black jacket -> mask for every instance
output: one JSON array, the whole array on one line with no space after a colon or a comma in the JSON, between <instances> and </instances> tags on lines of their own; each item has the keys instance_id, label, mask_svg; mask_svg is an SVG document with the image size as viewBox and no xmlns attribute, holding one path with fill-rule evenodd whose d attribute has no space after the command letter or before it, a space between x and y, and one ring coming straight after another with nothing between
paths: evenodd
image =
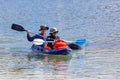
<instances>
[{"instance_id":1,"label":"black jacket","mask_svg":"<svg viewBox=\"0 0 120 80\"><path fill-rule=\"evenodd\" d=\"M50 36L47 37L46 41L54 41L55 39L59 39L61 37L57 36L53 36L51 33ZM53 49L53 42L48 42L48 44L47 45Z\"/></svg>"}]
</instances>

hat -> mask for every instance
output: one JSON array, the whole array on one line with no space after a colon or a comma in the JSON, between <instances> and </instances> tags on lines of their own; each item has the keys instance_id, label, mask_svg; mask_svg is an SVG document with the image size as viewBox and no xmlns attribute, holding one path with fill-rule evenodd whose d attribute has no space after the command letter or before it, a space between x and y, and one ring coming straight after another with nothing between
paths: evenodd
<instances>
[{"instance_id":1,"label":"hat","mask_svg":"<svg viewBox=\"0 0 120 80\"><path fill-rule=\"evenodd\" d=\"M48 30L50 28L46 26L48 25L41 25L39 31L44 30Z\"/></svg>"},{"instance_id":2,"label":"hat","mask_svg":"<svg viewBox=\"0 0 120 80\"><path fill-rule=\"evenodd\" d=\"M51 28L50 31L50 33L58 32L59 30L56 28Z\"/></svg>"}]
</instances>

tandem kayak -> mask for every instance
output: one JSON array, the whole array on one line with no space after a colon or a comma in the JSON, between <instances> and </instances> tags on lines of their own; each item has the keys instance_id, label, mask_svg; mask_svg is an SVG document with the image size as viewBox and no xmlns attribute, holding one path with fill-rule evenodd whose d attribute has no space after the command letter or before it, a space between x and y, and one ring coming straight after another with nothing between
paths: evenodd
<instances>
[{"instance_id":1,"label":"tandem kayak","mask_svg":"<svg viewBox=\"0 0 120 80\"><path fill-rule=\"evenodd\" d=\"M45 44L37 45L33 44L31 48L32 48L32 51L40 53L54 54L57 55L64 55L69 54L73 51L72 50L69 46L64 40L58 39L59 40L55 40L54 44L54 48L52 49L48 46L42 46ZM41 40L40 40L41 42L43 41Z\"/></svg>"},{"instance_id":2,"label":"tandem kayak","mask_svg":"<svg viewBox=\"0 0 120 80\"><path fill-rule=\"evenodd\" d=\"M44 41L39 39L35 39L37 40L34 40L34 43L31 48L33 52L40 53L54 54L57 55L64 55L69 54L73 51L71 50L78 50L82 49L82 45L83 47L86 43L86 39L82 39L78 40L74 43L67 44L64 40L56 40L54 44L54 49L50 49L43 47L43 44L42 43L46 42Z\"/></svg>"},{"instance_id":3,"label":"tandem kayak","mask_svg":"<svg viewBox=\"0 0 120 80\"><path fill-rule=\"evenodd\" d=\"M40 53L55 54L56 55L66 55L71 53L72 51L73 50L69 48L69 49L66 48L58 50L57 49L53 49L49 50L42 47L44 46L40 45L33 45L31 48L33 52Z\"/></svg>"}]
</instances>

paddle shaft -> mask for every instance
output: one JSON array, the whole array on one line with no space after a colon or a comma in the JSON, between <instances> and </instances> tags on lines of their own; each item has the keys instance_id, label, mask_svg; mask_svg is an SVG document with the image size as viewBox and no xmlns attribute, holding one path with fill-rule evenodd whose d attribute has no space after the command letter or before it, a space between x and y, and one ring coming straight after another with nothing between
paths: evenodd
<instances>
[{"instance_id":1,"label":"paddle shaft","mask_svg":"<svg viewBox=\"0 0 120 80\"><path fill-rule=\"evenodd\" d=\"M86 42L86 40L82 39L80 40L72 41L62 40L69 43L75 43L73 42L78 43L82 43L82 44ZM50 42L51 43L55 41L45 41L41 39L36 39L34 40L33 41L33 42L42 43L46 42Z\"/></svg>"}]
</instances>

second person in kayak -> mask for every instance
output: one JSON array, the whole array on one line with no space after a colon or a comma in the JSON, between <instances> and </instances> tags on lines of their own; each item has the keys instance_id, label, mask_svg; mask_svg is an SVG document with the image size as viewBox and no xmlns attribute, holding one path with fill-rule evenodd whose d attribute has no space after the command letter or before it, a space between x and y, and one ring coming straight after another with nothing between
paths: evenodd
<instances>
[{"instance_id":1,"label":"second person in kayak","mask_svg":"<svg viewBox=\"0 0 120 80\"><path fill-rule=\"evenodd\" d=\"M57 28L51 28L50 31L49 35L46 40L48 41L47 47L48 45L51 49L55 48L53 47L54 45L54 41L57 39L60 39L59 35L58 37L57 34L59 31ZM49 42L49 41L53 41L53 42Z\"/></svg>"}]
</instances>

